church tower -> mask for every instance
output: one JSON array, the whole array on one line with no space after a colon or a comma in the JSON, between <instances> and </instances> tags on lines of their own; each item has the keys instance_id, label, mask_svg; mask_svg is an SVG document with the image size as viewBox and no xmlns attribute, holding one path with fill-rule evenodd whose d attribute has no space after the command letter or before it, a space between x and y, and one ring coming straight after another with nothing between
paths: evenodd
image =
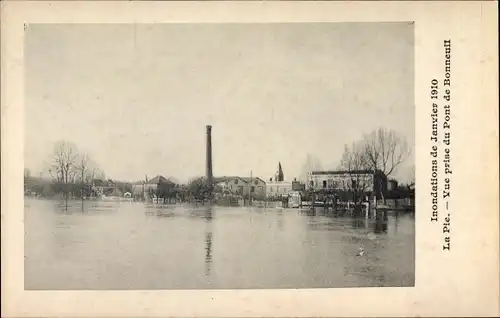
<instances>
[{"instance_id":1,"label":"church tower","mask_svg":"<svg viewBox=\"0 0 500 318\"><path fill-rule=\"evenodd\" d=\"M280 162L279 161L278 169L275 176L275 181L280 182L284 181L284 175L282 167Z\"/></svg>"}]
</instances>

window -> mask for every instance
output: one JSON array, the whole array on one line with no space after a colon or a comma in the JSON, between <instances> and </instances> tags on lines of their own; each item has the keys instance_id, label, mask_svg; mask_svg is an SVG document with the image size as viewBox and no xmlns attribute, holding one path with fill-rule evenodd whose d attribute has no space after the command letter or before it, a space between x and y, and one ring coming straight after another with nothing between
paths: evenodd
<instances>
[{"instance_id":1,"label":"window","mask_svg":"<svg viewBox=\"0 0 500 318\"><path fill-rule=\"evenodd\" d=\"M243 186L239 186L239 193L242 194L243 194Z\"/></svg>"},{"instance_id":2,"label":"window","mask_svg":"<svg viewBox=\"0 0 500 318\"><path fill-rule=\"evenodd\" d=\"M235 179L234 182L234 184L238 184L238 179Z\"/></svg>"},{"instance_id":3,"label":"window","mask_svg":"<svg viewBox=\"0 0 500 318\"><path fill-rule=\"evenodd\" d=\"M253 186L252 185L251 190L252 193L255 192L255 186Z\"/></svg>"},{"instance_id":4,"label":"window","mask_svg":"<svg viewBox=\"0 0 500 318\"><path fill-rule=\"evenodd\" d=\"M268 188L270 189L270 193L273 193L273 187Z\"/></svg>"},{"instance_id":5,"label":"window","mask_svg":"<svg viewBox=\"0 0 500 318\"><path fill-rule=\"evenodd\" d=\"M323 182L323 188L326 189L327 187L327 182L325 179Z\"/></svg>"}]
</instances>

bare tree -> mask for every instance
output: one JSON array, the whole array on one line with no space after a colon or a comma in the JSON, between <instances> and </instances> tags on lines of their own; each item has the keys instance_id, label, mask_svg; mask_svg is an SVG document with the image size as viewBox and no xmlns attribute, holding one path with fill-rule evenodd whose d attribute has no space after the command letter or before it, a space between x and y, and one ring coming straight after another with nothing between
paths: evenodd
<instances>
[{"instance_id":1,"label":"bare tree","mask_svg":"<svg viewBox=\"0 0 500 318\"><path fill-rule=\"evenodd\" d=\"M92 184L98 171L96 164L90 159L88 154L85 153L78 156L77 161L75 166L77 178L80 184L80 194L82 202L82 211L84 206L84 200L90 193Z\"/></svg>"},{"instance_id":2,"label":"bare tree","mask_svg":"<svg viewBox=\"0 0 500 318\"><path fill-rule=\"evenodd\" d=\"M373 174L365 152L364 145L362 142L357 142L352 144L352 146L345 145L344 151L339 168L347 173L347 178L341 181L341 188L353 195L353 200L356 205L362 201L365 193L373 181Z\"/></svg>"},{"instance_id":3,"label":"bare tree","mask_svg":"<svg viewBox=\"0 0 500 318\"><path fill-rule=\"evenodd\" d=\"M52 177L54 185L56 186L58 192L62 192L65 200L65 206L67 210L68 205L69 193L71 192L71 188L74 183L77 172L75 168L75 164L78 156L78 152L76 146L66 141L58 141L54 147L54 151L50 158L49 171Z\"/></svg>"},{"instance_id":4,"label":"bare tree","mask_svg":"<svg viewBox=\"0 0 500 318\"><path fill-rule=\"evenodd\" d=\"M308 180L308 176L310 172L316 170L320 170L322 169L322 165L320 160L316 157L310 154L308 154L306 158L304 165L303 163L301 174L299 178L302 182L306 182L310 180Z\"/></svg>"},{"instance_id":5,"label":"bare tree","mask_svg":"<svg viewBox=\"0 0 500 318\"><path fill-rule=\"evenodd\" d=\"M410 169L410 174L408 182L408 186L410 187L415 185L415 176L416 178L415 173L416 173L415 169L415 165L412 165Z\"/></svg>"},{"instance_id":6,"label":"bare tree","mask_svg":"<svg viewBox=\"0 0 500 318\"><path fill-rule=\"evenodd\" d=\"M387 177L393 173L398 167L402 163L407 159L410 153L410 150L405 139L400 137L395 131L384 129L386 128L379 128L366 135L364 139L366 159L367 159L370 166L373 170L379 170Z\"/></svg>"},{"instance_id":7,"label":"bare tree","mask_svg":"<svg viewBox=\"0 0 500 318\"><path fill-rule=\"evenodd\" d=\"M376 129L369 134L365 136L364 141L365 152L366 158L371 169L381 172L385 178L379 178L377 179L379 183L386 179L410 156L410 149L405 139L401 137L394 131L383 128ZM381 183L376 186L380 189L385 189ZM381 193L385 203L385 197L383 191Z\"/></svg>"},{"instance_id":8,"label":"bare tree","mask_svg":"<svg viewBox=\"0 0 500 318\"><path fill-rule=\"evenodd\" d=\"M104 171L100 170L101 169L96 168L95 175L95 179L97 179L105 181L106 179L106 173L105 175Z\"/></svg>"}]
</instances>

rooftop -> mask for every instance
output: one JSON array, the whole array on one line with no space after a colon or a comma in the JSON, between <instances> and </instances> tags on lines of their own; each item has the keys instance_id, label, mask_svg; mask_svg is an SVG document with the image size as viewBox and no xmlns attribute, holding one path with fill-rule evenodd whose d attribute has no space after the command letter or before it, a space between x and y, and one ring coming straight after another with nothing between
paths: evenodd
<instances>
[{"instance_id":1,"label":"rooftop","mask_svg":"<svg viewBox=\"0 0 500 318\"><path fill-rule=\"evenodd\" d=\"M253 178L247 177L238 177L242 180L248 183L255 182L255 180L259 180L263 182L264 182L261 178L257 177L251 177Z\"/></svg>"},{"instance_id":2,"label":"rooftop","mask_svg":"<svg viewBox=\"0 0 500 318\"><path fill-rule=\"evenodd\" d=\"M362 170L353 170L349 171L345 170L325 171L312 171L311 174L314 175L335 175L354 174L372 174L376 172L373 170L368 169L364 169Z\"/></svg>"},{"instance_id":3,"label":"rooftop","mask_svg":"<svg viewBox=\"0 0 500 318\"><path fill-rule=\"evenodd\" d=\"M106 187L106 186L110 187L114 186L114 182L112 180L108 179L108 180L95 179L93 180L94 186L97 186Z\"/></svg>"},{"instance_id":4,"label":"rooftop","mask_svg":"<svg viewBox=\"0 0 500 318\"><path fill-rule=\"evenodd\" d=\"M248 177L230 176L224 176L220 177L214 177L213 180L218 183L219 182L225 182L230 181L236 179L243 181L241 182L250 183L256 181L254 180L259 180L263 182L265 182L265 181L258 177L251 177L253 178Z\"/></svg>"},{"instance_id":5,"label":"rooftop","mask_svg":"<svg viewBox=\"0 0 500 318\"><path fill-rule=\"evenodd\" d=\"M167 178L164 177L160 175L157 175L157 176L147 181L147 184L151 184L166 183L173 183L171 184L175 183L173 182Z\"/></svg>"},{"instance_id":6,"label":"rooftop","mask_svg":"<svg viewBox=\"0 0 500 318\"><path fill-rule=\"evenodd\" d=\"M248 182L244 180L246 179L236 176L223 176L221 177L215 177L213 178L214 182L218 183L221 182L225 182L230 181L236 179L238 179L246 183Z\"/></svg>"}]
</instances>

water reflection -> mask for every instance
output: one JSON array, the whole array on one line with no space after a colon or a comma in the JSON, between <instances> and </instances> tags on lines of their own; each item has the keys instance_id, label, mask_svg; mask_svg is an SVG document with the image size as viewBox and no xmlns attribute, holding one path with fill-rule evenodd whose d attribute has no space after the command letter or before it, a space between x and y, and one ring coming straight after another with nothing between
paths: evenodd
<instances>
[{"instance_id":1,"label":"water reflection","mask_svg":"<svg viewBox=\"0 0 500 318\"><path fill-rule=\"evenodd\" d=\"M399 220L399 213L398 211L395 215L395 217L394 221L395 221L394 231L397 235Z\"/></svg>"},{"instance_id":2,"label":"water reflection","mask_svg":"<svg viewBox=\"0 0 500 318\"><path fill-rule=\"evenodd\" d=\"M206 222L205 247L205 275L209 277L211 272L212 258L212 241L213 237L212 226L211 224L213 220L213 209L211 205L207 206L203 208L204 215L203 216Z\"/></svg>"},{"instance_id":3,"label":"water reflection","mask_svg":"<svg viewBox=\"0 0 500 318\"><path fill-rule=\"evenodd\" d=\"M283 230L284 226L284 219L283 210L278 210L277 215L277 225L278 229Z\"/></svg>"},{"instance_id":4,"label":"water reflection","mask_svg":"<svg viewBox=\"0 0 500 318\"><path fill-rule=\"evenodd\" d=\"M205 265L206 263L205 271L205 275L209 276L211 271L212 259L212 240L213 234L212 232L208 232L205 236L205 252L206 250L205 257Z\"/></svg>"},{"instance_id":5,"label":"water reflection","mask_svg":"<svg viewBox=\"0 0 500 318\"><path fill-rule=\"evenodd\" d=\"M388 229L388 211L377 211L376 218L376 220L374 228L374 232L377 233L387 233Z\"/></svg>"},{"instance_id":6,"label":"water reflection","mask_svg":"<svg viewBox=\"0 0 500 318\"><path fill-rule=\"evenodd\" d=\"M374 232L378 234L381 233L387 233L388 229L387 222L381 221L377 221L376 223L375 221Z\"/></svg>"},{"instance_id":7,"label":"water reflection","mask_svg":"<svg viewBox=\"0 0 500 318\"><path fill-rule=\"evenodd\" d=\"M213 218L213 211L212 206L208 206L203 209L204 215L204 219L208 222L212 222Z\"/></svg>"},{"instance_id":8,"label":"water reflection","mask_svg":"<svg viewBox=\"0 0 500 318\"><path fill-rule=\"evenodd\" d=\"M368 228L368 219L364 218L363 219L355 218L353 218L351 224L352 228Z\"/></svg>"},{"instance_id":9,"label":"water reflection","mask_svg":"<svg viewBox=\"0 0 500 318\"><path fill-rule=\"evenodd\" d=\"M264 288L301 288L379 286L407 286L414 283L414 219L407 215L391 216L374 219L335 217L321 211L313 215L305 211L293 209L259 209L206 206L148 206L141 204L126 204L98 203L94 206L85 205L85 214L69 209L69 213L61 213L55 203L30 201L25 211L25 289L153 289ZM355 256L361 244L365 251L364 256ZM214 251L215 239L218 245ZM76 204L77 211L82 208Z\"/></svg>"}]
</instances>

